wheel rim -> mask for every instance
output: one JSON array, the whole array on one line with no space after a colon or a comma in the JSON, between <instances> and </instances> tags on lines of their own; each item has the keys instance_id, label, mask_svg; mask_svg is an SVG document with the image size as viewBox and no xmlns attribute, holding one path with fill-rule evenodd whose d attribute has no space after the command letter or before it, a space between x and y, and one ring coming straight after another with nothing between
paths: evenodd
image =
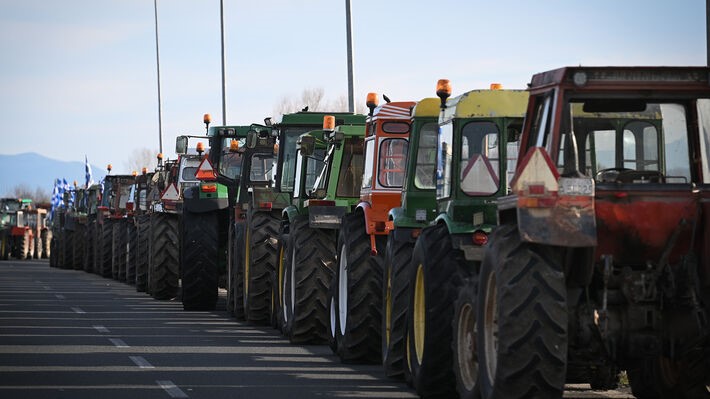
<instances>
[{"instance_id":1,"label":"wheel rim","mask_svg":"<svg viewBox=\"0 0 710 399\"><path fill-rule=\"evenodd\" d=\"M424 350L425 332L426 324L425 326L426 311L425 307L424 276L422 263L417 266L416 277L414 291L413 328L415 351L417 358L418 364L422 364L423 355Z\"/></svg>"},{"instance_id":2,"label":"wheel rim","mask_svg":"<svg viewBox=\"0 0 710 399\"><path fill-rule=\"evenodd\" d=\"M339 317L338 321L341 335L345 335L347 320L348 292L347 261L347 252L344 244L341 250L339 261L338 286L338 307Z\"/></svg>"},{"instance_id":3,"label":"wheel rim","mask_svg":"<svg viewBox=\"0 0 710 399\"><path fill-rule=\"evenodd\" d=\"M296 258L296 251L295 247L290 251L292 252L291 257L291 262L288 281L287 280L288 288L287 292L289 296L290 302L289 306L290 312L291 317L295 312L295 295L296 287L295 289L296 284L295 280Z\"/></svg>"},{"instance_id":4,"label":"wheel rim","mask_svg":"<svg viewBox=\"0 0 710 399\"><path fill-rule=\"evenodd\" d=\"M483 349L485 352L485 365L490 385L494 381L497 368L498 325L497 314L497 291L495 274L491 273L486 283L486 295L484 305L484 318L483 322L484 336Z\"/></svg>"},{"instance_id":5,"label":"wheel rim","mask_svg":"<svg viewBox=\"0 0 710 399\"><path fill-rule=\"evenodd\" d=\"M336 322L336 312L335 299L332 295L330 298L329 304L330 312L330 329L331 337L334 338L336 337L336 327L337 329Z\"/></svg>"},{"instance_id":6,"label":"wheel rim","mask_svg":"<svg viewBox=\"0 0 710 399\"><path fill-rule=\"evenodd\" d=\"M476 353L476 334L475 311L470 303L466 303L460 310L459 315L458 328L456 334L458 354L457 355L459 369L462 382L467 391L472 391L476 382L478 375L478 361Z\"/></svg>"},{"instance_id":7,"label":"wheel rim","mask_svg":"<svg viewBox=\"0 0 710 399\"><path fill-rule=\"evenodd\" d=\"M392 292L392 272L391 267L387 267L386 283L385 296L385 324L384 328L385 336L385 342L388 348L390 341L391 337L392 299L391 290Z\"/></svg>"}]
</instances>

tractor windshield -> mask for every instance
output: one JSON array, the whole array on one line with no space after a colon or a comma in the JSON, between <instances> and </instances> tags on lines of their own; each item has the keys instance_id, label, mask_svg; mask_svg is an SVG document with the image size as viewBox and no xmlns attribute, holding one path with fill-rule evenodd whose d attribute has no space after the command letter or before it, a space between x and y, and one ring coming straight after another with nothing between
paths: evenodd
<instances>
[{"instance_id":1,"label":"tractor windshield","mask_svg":"<svg viewBox=\"0 0 710 399\"><path fill-rule=\"evenodd\" d=\"M430 122L421 127L418 146L416 156L416 167L414 181L415 188L424 189L435 189L435 184L434 179L435 175L436 159L436 150L438 130L438 124L435 122Z\"/></svg>"},{"instance_id":2,"label":"tractor windshield","mask_svg":"<svg viewBox=\"0 0 710 399\"><path fill-rule=\"evenodd\" d=\"M658 183L691 183L690 148L688 138L688 127L687 104L672 102L648 102L632 100L604 100L596 99L590 100L574 100L569 106L569 111L565 113L561 125L563 136L560 142L558 161L558 167L561 173L570 170L570 165L574 164L572 151L565 151L569 146L568 133L573 130L578 148L579 169L582 173L595 179L597 183L628 183L635 184Z\"/></svg>"},{"instance_id":3,"label":"tractor windshield","mask_svg":"<svg viewBox=\"0 0 710 399\"><path fill-rule=\"evenodd\" d=\"M392 138L384 138L380 143L379 159L378 178L378 182L381 186L390 188L395 187L402 187L404 179L404 175L408 144L408 139Z\"/></svg>"},{"instance_id":4,"label":"tractor windshield","mask_svg":"<svg viewBox=\"0 0 710 399\"><path fill-rule=\"evenodd\" d=\"M343 147L343 153L339 172L336 196L341 197L358 197L362 183L363 171L363 138L346 138Z\"/></svg>"},{"instance_id":5,"label":"tractor windshield","mask_svg":"<svg viewBox=\"0 0 710 399\"><path fill-rule=\"evenodd\" d=\"M253 154L251 161L251 167L249 171L249 178L250 182L265 183L269 183L273 182L274 167L276 160L274 154L265 154Z\"/></svg>"},{"instance_id":6,"label":"tractor windshield","mask_svg":"<svg viewBox=\"0 0 710 399\"><path fill-rule=\"evenodd\" d=\"M242 154L238 149L243 147L245 144L245 139L240 139L236 140L232 138L225 138L221 146L222 150L220 154L219 166L219 174L222 176L232 180L239 178L241 172ZM236 141L235 147L232 145L232 141ZM198 167L199 165L199 159L198 161Z\"/></svg>"},{"instance_id":7,"label":"tractor windshield","mask_svg":"<svg viewBox=\"0 0 710 399\"><path fill-rule=\"evenodd\" d=\"M279 148L280 190L283 192L293 192L294 186L296 166L296 153L297 147L296 143L300 135L311 130L319 127L305 126L294 126L290 127L283 127L279 135Z\"/></svg>"}]
</instances>

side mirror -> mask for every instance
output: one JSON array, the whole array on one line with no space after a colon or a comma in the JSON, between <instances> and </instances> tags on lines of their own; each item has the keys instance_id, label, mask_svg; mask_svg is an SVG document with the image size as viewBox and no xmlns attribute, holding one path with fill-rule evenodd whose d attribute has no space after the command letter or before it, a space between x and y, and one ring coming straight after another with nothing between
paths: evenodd
<instances>
[{"instance_id":1,"label":"side mirror","mask_svg":"<svg viewBox=\"0 0 710 399\"><path fill-rule=\"evenodd\" d=\"M186 154L187 150L188 142L188 137L186 136L178 136L176 139L176 148L175 150L177 154Z\"/></svg>"},{"instance_id":2,"label":"side mirror","mask_svg":"<svg viewBox=\"0 0 710 399\"><path fill-rule=\"evenodd\" d=\"M302 155L306 156L310 156L314 153L315 145L315 138L311 136L303 136L298 140L299 149Z\"/></svg>"},{"instance_id":3,"label":"side mirror","mask_svg":"<svg viewBox=\"0 0 710 399\"><path fill-rule=\"evenodd\" d=\"M246 142L246 147L252 149L256 147L258 140L258 134L256 131L252 130L247 133Z\"/></svg>"}]
</instances>

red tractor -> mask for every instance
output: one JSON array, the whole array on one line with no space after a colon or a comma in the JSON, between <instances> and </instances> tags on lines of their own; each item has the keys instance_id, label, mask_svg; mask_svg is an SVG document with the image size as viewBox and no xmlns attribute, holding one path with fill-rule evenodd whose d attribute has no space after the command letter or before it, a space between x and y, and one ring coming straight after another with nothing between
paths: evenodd
<instances>
[{"instance_id":1,"label":"red tractor","mask_svg":"<svg viewBox=\"0 0 710 399\"><path fill-rule=\"evenodd\" d=\"M568 67L534 75L529 86L530 96L511 195L498 200L500 226L491 235L479 275L475 350L479 367L478 386L484 398L561 398L565 382L586 382L596 389L614 388L619 370L626 370L633 393L638 398L709 398L710 368L710 67Z\"/></svg>"}]
</instances>

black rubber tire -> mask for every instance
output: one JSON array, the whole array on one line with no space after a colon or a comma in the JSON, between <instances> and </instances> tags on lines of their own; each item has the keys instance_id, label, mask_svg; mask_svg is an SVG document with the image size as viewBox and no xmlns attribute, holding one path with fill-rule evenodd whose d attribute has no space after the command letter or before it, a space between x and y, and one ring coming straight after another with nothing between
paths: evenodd
<instances>
[{"instance_id":1,"label":"black rubber tire","mask_svg":"<svg viewBox=\"0 0 710 399\"><path fill-rule=\"evenodd\" d=\"M24 235L16 237L16 251L15 256L17 259L24 260L28 258L29 250L29 231L25 229Z\"/></svg>"},{"instance_id":2,"label":"black rubber tire","mask_svg":"<svg viewBox=\"0 0 710 399\"><path fill-rule=\"evenodd\" d=\"M383 277L381 346L383 367L386 376L394 378L402 378L404 373L405 349L405 339L407 328L407 312L409 301L409 281L412 268L411 261L414 245L414 240L397 240L394 233L390 233L387 239L385 254Z\"/></svg>"},{"instance_id":3,"label":"black rubber tire","mask_svg":"<svg viewBox=\"0 0 710 399\"><path fill-rule=\"evenodd\" d=\"M215 310L218 294L219 228L219 212L196 213L184 210L181 223L182 243L180 264L181 268L182 288L182 302L184 310Z\"/></svg>"},{"instance_id":4,"label":"black rubber tire","mask_svg":"<svg viewBox=\"0 0 710 399\"><path fill-rule=\"evenodd\" d=\"M521 240L516 225L506 224L496 229L490 237L488 247L485 253L480 276L478 307L478 356L480 368L479 384L483 398L562 398L567 367L568 335L567 293L560 251L553 247L529 243Z\"/></svg>"},{"instance_id":5,"label":"black rubber tire","mask_svg":"<svg viewBox=\"0 0 710 399\"><path fill-rule=\"evenodd\" d=\"M100 267L100 273L102 276L107 278L112 277L113 237L113 229L114 221L109 219L104 219L100 229L101 234L99 263Z\"/></svg>"},{"instance_id":6,"label":"black rubber tire","mask_svg":"<svg viewBox=\"0 0 710 399\"><path fill-rule=\"evenodd\" d=\"M137 244L138 246L137 228L134 220L130 218L127 222L127 252L128 250L126 268L126 282L131 285L135 285L137 280Z\"/></svg>"},{"instance_id":7,"label":"black rubber tire","mask_svg":"<svg viewBox=\"0 0 710 399\"><path fill-rule=\"evenodd\" d=\"M227 287L226 310L230 315L234 316L235 295L234 272L232 265L234 264L234 231L235 227L233 221L230 220L228 231L227 242Z\"/></svg>"},{"instance_id":8,"label":"black rubber tire","mask_svg":"<svg viewBox=\"0 0 710 399\"><path fill-rule=\"evenodd\" d=\"M286 294L290 306L286 309L289 321L288 336L291 343L304 344L302 343L319 344L327 343L330 335L329 288L334 275L336 242L335 232L331 230L310 228L308 216L299 216L292 222L289 237L291 241L289 247L291 251L288 282Z\"/></svg>"},{"instance_id":9,"label":"black rubber tire","mask_svg":"<svg viewBox=\"0 0 710 399\"><path fill-rule=\"evenodd\" d=\"M72 253L73 258L72 262L75 270L85 270L84 262L85 240L85 225L76 224L74 234Z\"/></svg>"},{"instance_id":10,"label":"black rubber tire","mask_svg":"<svg viewBox=\"0 0 710 399\"><path fill-rule=\"evenodd\" d=\"M288 336L288 332L285 327L285 291L287 282L286 279L287 263L289 259L287 251L288 247L289 234L288 233L290 226L282 224L279 236L279 240L277 248L278 260L276 270L274 271L272 285L272 293L274 300L272 313L272 326L277 330L281 332L284 336Z\"/></svg>"},{"instance_id":11,"label":"black rubber tire","mask_svg":"<svg viewBox=\"0 0 710 399\"><path fill-rule=\"evenodd\" d=\"M48 259L51 254L51 246L52 232L47 229L41 231L40 235L42 250L42 254L41 259Z\"/></svg>"},{"instance_id":12,"label":"black rubber tire","mask_svg":"<svg viewBox=\"0 0 710 399\"><path fill-rule=\"evenodd\" d=\"M66 269L74 269L73 260L73 252L75 235L73 231L68 230L64 230L62 236L63 243L62 248L62 264L59 268Z\"/></svg>"},{"instance_id":13,"label":"black rubber tire","mask_svg":"<svg viewBox=\"0 0 710 399\"><path fill-rule=\"evenodd\" d=\"M177 297L179 290L179 256L178 215L167 213L152 213L150 220L150 242L149 285L149 292L152 297L159 300L167 300Z\"/></svg>"},{"instance_id":14,"label":"black rubber tire","mask_svg":"<svg viewBox=\"0 0 710 399\"><path fill-rule=\"evenodd\" d=\"M42 251L43 249L41 241L41 236L35 236L33 239L33 245L32 243L33 250L33 254L32 258L35 259L41 259L42 257Z\"/></svg>"},{"instance_id":15,"label":"black rubber tire","mask_svg":"<svg viewBox=\"0 0 710 399\"><path fill-rule=\"evenodd\" d=\"M338 263L336 268L337 284L334 294L336 299L335 304L338 312L336 333L337 353L343 363L366 363L381 364L381 327L383 255L371 256L370 236L366 234L364 218L360 212L343 216L338 245ZM379 251L385 250L385 236L377 236L376 245Z\"/></svg>"},{"instance_id":16,"label":"black rubber tire","mask_svg":"<svg viewBox=\"0 0 710 399\"><path fill-rule=\"evenodd\" d=\"M119 219L114 222L113 233L113 250L112 273L113 279L124 282L126 281L126 258L127 254L126 250L127 244L127 223L125 219Z\"/></svg>"},{"instance_id":17,"label":"black rubber tire","mask_svg":"<svg viewBox=\"0 0 710 399\"><path fill-rule=\"evenodd\" d=\"M690 353L677 363L663 356L638 361L637 365L626 370L633 395L639 399L660 399L664 398L685 399L705 399L710 398L710 393L707 386L708 372L707 368L703 365L704 357L701 350Z\"/></svg>"},{"instance_id":18,"label":"black rubber tire","mask_svg":"<svg viewBox=\"0 0 710 399\"><path fill-rule=\"evenodd\" d=\"M410 297L407 316L410 339L408 347L412 385L421 397L438 396L456 396L453 369L453 356L451 345L453 338L452 326L454 302L464 278L469 277L470 273L461 252L452 248L451 238L445 223L423 229L415 245L412 260L412 268L410 278Z\"/></svg>"},{"instance_id":19,"label":"black rubber tire","mask_svg":"<svg viewBox=\"0 0 710 399\"><path fill-rule=\"evenodd\" d=\"M231 243L233 254L231 262L232 274L232 285L234 288L233 316L238 320L245 320L243 289L244 280L243 276L244 248L245 222L235 223L234 230L234 235Z\"/></svg>"},{"instance_id":20,"label":"black rubber tire","mask_svg":"<svg viewBox=\"0 0 710 399\"><path fill-rule=\"evenodd\" d=\"M479 371L476 347L476 328L478 285L478 277L474 275L465 279L459 290L458 296L454 303L454 316L452 322L453 339L452 340L453 370L456 382L456 389L461 399L473 399L480 398L480 392L478 384Z\"/></svg>"},{"instance_id":21,"label":"black rubber tire","mask_svg":"<svg viewBox=\"0 0 710 399\"><path fill-rule=\"evenodd\" d=\"M94 269L94 247L95 243L93 239L95 235L95 224L89 221L85 227L84 232L84 243L83 260L82 262L84 271L88 273L93 273Z\"/></svg>"},{"instance_id":22,"label":"black rubber tire","mask_svg":"<svg viewBox=\"0 0 710 399\"><path fill-rule=\"evenodd\" d=\"M136 217L136 234L137 238L136 247L136 292L145 292L147 288L148 282L149 249L150 237L150 214L142 214Z\"/></svg>"},{"instance_id":23,"label":"black rubber tire","mask_svg":"<svg viewBox=\"0 0 710 399\"><path fill-rule=\"evenodd\" d=\"M56 247L58 246L58 240L56 237L52 237L50 241L49 266L55 268L53 267L57 267L58 261L58 251ZM3 252L2 255L2 259L7 260L9 250L5 247L10 244L8 244L3 240L2 247ZM6 241L6 236L2 238Z\"/></svg>"},{"instance_id":24,"label":"black rubber tire","mask_svg":"<svg viewBox=\"0 0 710 399\"><path fill-rule=\"evenodd\" d=\"M244 258L244 293L243 291L245 319L251 322L262 324L270 324L271 320L272 298L271 290L272 286L271 277L278 264L278 239L280 220L269 213L250 210L246 230L245 246L246 252Z\"/></svg>"}]
</instances>

